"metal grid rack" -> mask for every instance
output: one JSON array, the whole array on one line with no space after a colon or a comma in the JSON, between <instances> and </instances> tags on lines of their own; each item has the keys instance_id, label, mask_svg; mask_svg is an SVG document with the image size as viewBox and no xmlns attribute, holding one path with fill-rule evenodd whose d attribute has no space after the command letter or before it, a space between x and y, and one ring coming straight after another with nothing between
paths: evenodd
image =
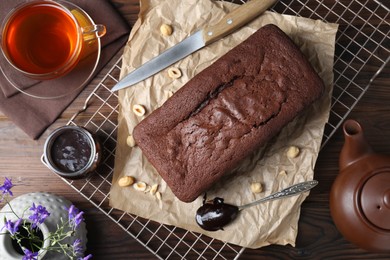
<instances>
[{"instance_id":1,"label":"metal grid rack","mask_svg":"<svg viewBox=\"0 0 390 260\"><path fill-rule=\"evenodd\" d=\"M116 141L118 108L117 95L109 90L118 80L121 67L121 58L119 58L86 100L84 108L67 123L85 127L98 135L102 141L105 155L103 164L91 178L75 181L63 180L116 223L132 237L138 241L157 257L163 259L237 259L243 252L244 248L222 242L206 236L171 226L161 224L114 209L109 206L110 187L113 174ZM389 8L377 0L281 0L271 9L279 13L301 16L340 24L336 40L336 47L334 71L334 88L329 122L326 124L323 143L324 146L365 93L373 81L388 64L390 57L390 39ZM92 116L85 117L84 113ZM245 1L235 1L239 3Z\"/></svg>"}]
</instances>

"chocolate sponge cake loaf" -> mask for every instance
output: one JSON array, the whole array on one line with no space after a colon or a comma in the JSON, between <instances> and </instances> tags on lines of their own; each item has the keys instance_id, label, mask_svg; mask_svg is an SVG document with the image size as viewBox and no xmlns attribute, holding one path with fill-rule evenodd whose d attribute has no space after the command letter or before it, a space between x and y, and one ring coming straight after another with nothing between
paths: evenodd
<instances>
[{"instance_id":1,"label":"chocolate sponge cake loaf","mask_svg":"<svg viewBox=\"0 0 390 260\"><path fill-rule=\"evenodd\" d=\"M260 29L243 42L198 74L187 83L159 108L153 112L137 125L133 133L134 138L146 157L166 182L177 198L185 202L191 202L208 189L226 173L234 168L246 157L261 147L306 108L322 95L324 88L323 83L308 61L287 35L274 25L267 25Z\"/></svg>"}]
</instances>

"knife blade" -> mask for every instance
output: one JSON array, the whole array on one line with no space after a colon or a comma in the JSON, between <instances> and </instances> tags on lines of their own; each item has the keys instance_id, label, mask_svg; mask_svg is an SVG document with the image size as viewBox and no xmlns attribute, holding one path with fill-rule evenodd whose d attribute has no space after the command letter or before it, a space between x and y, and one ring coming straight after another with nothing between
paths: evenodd
<instances>
[{"instance_id":1,"label":"knife blade","mask_svg":"<svg viewBox=\"0 0 390 260\"><path fill-rule=\"evenodd\" d=\"M226 15L215 25L206 27L196 32L179 43L150 60L128 74L113 87L110 91L116 91L133 85L150 77L196 51L220 39L238 29L248 23L261 14L274 4L278 0L251 0L235 9Z\"/></svg>"}]
</instances>

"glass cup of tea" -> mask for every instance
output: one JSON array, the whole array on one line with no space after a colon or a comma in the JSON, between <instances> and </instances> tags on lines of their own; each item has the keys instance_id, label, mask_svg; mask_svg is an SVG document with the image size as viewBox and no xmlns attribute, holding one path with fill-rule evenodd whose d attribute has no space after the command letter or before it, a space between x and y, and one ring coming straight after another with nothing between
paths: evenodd
<instances>
[{"instance_id":1,"label":"glass cup of tea","mask_svg":"<svg viewBox=\"0 0 390 260\"><path fill-rule=\"evenodd\" d=\"M85 53L83 53L84 46L94 39L102 37L106 32L105 26L100 24L82 24L83 19L73 5L65 1L43 0L32 0L19 5L9 12L3 21L1 28L1 49L5 58L12 67L24 75L30 78L40 80L45 80L58 78L68 73L74 68Z\"/></svg>"}]
</instances>

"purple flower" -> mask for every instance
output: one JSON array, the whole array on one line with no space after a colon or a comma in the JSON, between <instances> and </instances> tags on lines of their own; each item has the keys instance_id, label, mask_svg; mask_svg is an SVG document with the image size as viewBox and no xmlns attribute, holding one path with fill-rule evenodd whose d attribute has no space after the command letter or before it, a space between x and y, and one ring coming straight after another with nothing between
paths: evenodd
<instances>
[{"instance_id":1,"label":"purple flower","mask_svg":"<svg viewBox=\"0 0 390 260\"><path fill-rule=\"evenodd\" d=\"M38 252L34 252L36 253L30 251L27 249L23 249L25 255L23 256L22 260L37 260L38 258Z\"/></svg>"},{"instance_id":2,"label":"purple flower","mask_svg":"<svg viewBox=\"0 0 390 260\"><path fill-rule=\"evenodd\" d=\"M92 254L90 254L84 257L85 258L81 257L77 260L88 260L92 258Z\"/></svg>"},{"instance_id":3,"label":"purple flower","mask_svg":"<svg viewBox=\"0 0 390 260\"><path fill-rule=\"evenodd\" d=\"M79 255L83 253L83 247L81 243L82 241L80 239L76 239L73 243L72 246L74 255Z\"/></svg>"},{"instance_id":4,"label":"purple flower","mask_svg":"<svg viewBox=\"0 0 390 260\"><path fill-rule=\"evenodd\" d=\"M7 220L3 228L6 228L11 235L14 235L18 230L19 226L22 221L22 219L19 219L14 222L10 221L12 220Z\"/></svg>"},{"instance_id":5,"label":"purple flower","mask_svg":"<svg viewBox=\"0 0 390 260\"><path fill-rule=\"evenodd\" d=\"M84 212L80 211L73 205L72 204L68 210L68 214L69 222L72 227L77 228L80 223L84 220L83 217Z\"/></svg>"},{"instance_id":6,"label":"purple flower","mask_svg":"<svg viewBox=\"0 0 390 260\"><path fill-rule=\"evenodd\" d=\"M1 186L0 187L0 191L2 191L2 197L4 197L4 195L8 194L12 196L13 196L13 194L11 190L11 188L15 185L13 185L11 180L6 177L5 176L5 180L3 185Z\"/></svg>"},{"instance_id":7,"label":"purple flower","mask_svg":"<svg viewBox=\"0 0 390 260\"><path fill-rule=\"evenodd\" d=\"M33 203L32 207L29 209L34 212L29 218L33 223L32 224L32 228L36 228L38 224L42 224L49 215L50 217L50 213L46 210L46 208L40 205L39 204L36 208L35 203Z\"/></svg>"}]
</instances>

